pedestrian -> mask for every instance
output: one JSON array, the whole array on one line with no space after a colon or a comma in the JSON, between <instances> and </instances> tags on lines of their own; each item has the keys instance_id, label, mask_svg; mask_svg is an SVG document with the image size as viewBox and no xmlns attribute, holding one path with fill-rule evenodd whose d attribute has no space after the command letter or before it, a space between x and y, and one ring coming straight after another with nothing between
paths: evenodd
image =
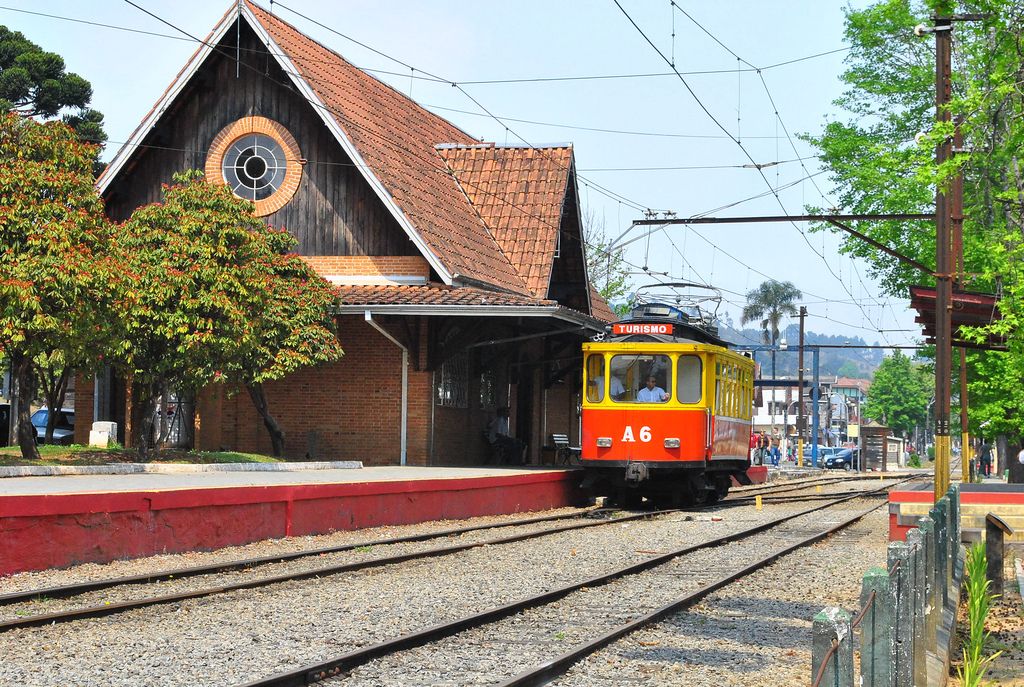
<instances>
[{"instance_id":1,"label":"pedestrian","mask_svg":"<svg viewBox=\"0 0 1024 687\"><path fill-rule=\"evenodd\" d=\"M762 431L759 438L758 445L758 453L759 459L758 464L763 466L765 459L770 457L769 450L770 452L771 441L767 434L763 431Z\"/></svg>"},{"instance_id":2,"label":"pedestrian","mask_svg":"<svg viewBox=\"0 0 1024 687\"><path fill-rule=\"evenodd\" d=\"M781 453L779 445L777 442L773 442L770 451L771 461L773 466L778 467L780 462L781 457Z\"/></svg>"},{"instance_id":3,"label":"pedestrian","mask_svg":"<svg viewBox=\"0 0 1024 687\"><path fill-rule=\"evenodd\" d=\"M978 451L978 455L981 473L983 477L987 477L991 476L992 456L992 448L990 444L983 439Z\"/></svg>"}]
</instances>

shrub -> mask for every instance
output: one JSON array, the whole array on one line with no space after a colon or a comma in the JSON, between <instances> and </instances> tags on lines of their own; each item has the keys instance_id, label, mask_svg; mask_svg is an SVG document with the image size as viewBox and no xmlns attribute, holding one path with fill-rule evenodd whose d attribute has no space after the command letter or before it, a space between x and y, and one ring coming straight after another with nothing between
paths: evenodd
<instances>
[{"instance_id":1,"label":"shrub","mask_svg":"<svg viewBox=\"0 0 1024 687\"><path fill-rule=\"evenodd\" d=\"M920 457L917 453L913 453L908 460L907 465L908 467L919 468L922 466L921 462Z\"/></svg>"}]
</instances>

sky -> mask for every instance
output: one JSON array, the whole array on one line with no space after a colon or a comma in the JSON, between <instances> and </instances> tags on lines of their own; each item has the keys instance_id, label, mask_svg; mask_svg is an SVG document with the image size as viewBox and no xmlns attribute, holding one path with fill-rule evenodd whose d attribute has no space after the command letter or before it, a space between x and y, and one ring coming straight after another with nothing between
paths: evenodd
<instances>
[{"instance_id":1,"label":"sky","mask_svg":"<svg viewBox=\"0 0 1024 687\"><path fill-rule=\"evenodd\" d=\"M472 135L501 144L573 143L584 214L623 244L635 287L668 280L710 283L723 291L720 313L739 321L746 294L768 278L791 282L804 293L808 330L893 345L914 343L921 334L905 299L884 296L864 263L838 253L840 237L789 223L670 226L650 234L630 225L648 210L680 217L802 214L806 205L830 208L837 204L828 177L799 133L818 133L829 119L845 116L831 103L842 93L844 1L675 0L613 0L518 0L514 2L447 0L291 0L281 3L259 0L264 7ZM68 68L93 83L92 106L104 113L110 159L197 48L195 41L122 0L0 0L0 22L64 57ZM224 0L132 1L190 35L204 37L233 3ZM777 201L768 187L780 188Z\"/></svg>"}]
</instances>

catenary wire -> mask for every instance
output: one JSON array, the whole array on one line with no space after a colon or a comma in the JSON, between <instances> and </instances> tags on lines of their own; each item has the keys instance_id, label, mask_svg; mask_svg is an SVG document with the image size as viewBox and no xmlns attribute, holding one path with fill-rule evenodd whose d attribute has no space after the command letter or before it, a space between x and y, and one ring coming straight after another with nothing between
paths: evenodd
<instances>
[{"instance_id":1,"label":"catenary wire","mask_svg":"<svg viewBox=\"0 0 1024 687\"><path fill-rule=\"evenodd\" d=\"M732 135L707 107L695 92L683 76L676 72L679 80L711 121L736 144L752 164L757 164L741 141ZM646 34L620 3L619 0L613 0L614 3L642 37L658 55L661 59L671 66L671 62ZM806 235L795 222L791 223L814 253L820 257L828 270L840 283L852 298L852 294L828 263L827 259L813 247ZM777 193L772 192L776 201L785 214L789 214ZM760 174L766 186L771 190L772 186L762 171L759 169ZM739 60L744 61L737 56L716 38L716 42L722 45ZM871 319L859 304L858 307L870 323ZM883 333L883 339L888 340Z\"/></svg>"}]
</instances>

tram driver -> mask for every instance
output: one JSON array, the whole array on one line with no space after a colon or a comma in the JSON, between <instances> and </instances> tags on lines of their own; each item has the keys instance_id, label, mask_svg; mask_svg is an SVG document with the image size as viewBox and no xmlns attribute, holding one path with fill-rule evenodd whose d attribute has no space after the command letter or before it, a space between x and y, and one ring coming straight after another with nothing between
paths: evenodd
<instances>
[{"instance_id":1,"label":"tram driver","mask_svg":"<svg viewBox=\"0 0 1024 687\"><path fill-rule=\"evenodd\" d=\"M604 396L604 380L603 375L592 378L590 381L591 388L588 394L590 402L600 402ZM618 401L622 400L625 395L626 390L622 382L617 375L612 374L610 378L610 396L613 400Z\"/></svg>"},{"instance_id":2,"label":"tram driver","mask_svg":"<svg viewBox=\"0 0 1024 687\"><path fill-rule=\"evenodd\" d=\"M649 375L645 387L639 390L637 397L637 402L664 402L668 400L668 395L665 390L658 386L656 378L652 375Z\"/></svg>"}]
</instances>

